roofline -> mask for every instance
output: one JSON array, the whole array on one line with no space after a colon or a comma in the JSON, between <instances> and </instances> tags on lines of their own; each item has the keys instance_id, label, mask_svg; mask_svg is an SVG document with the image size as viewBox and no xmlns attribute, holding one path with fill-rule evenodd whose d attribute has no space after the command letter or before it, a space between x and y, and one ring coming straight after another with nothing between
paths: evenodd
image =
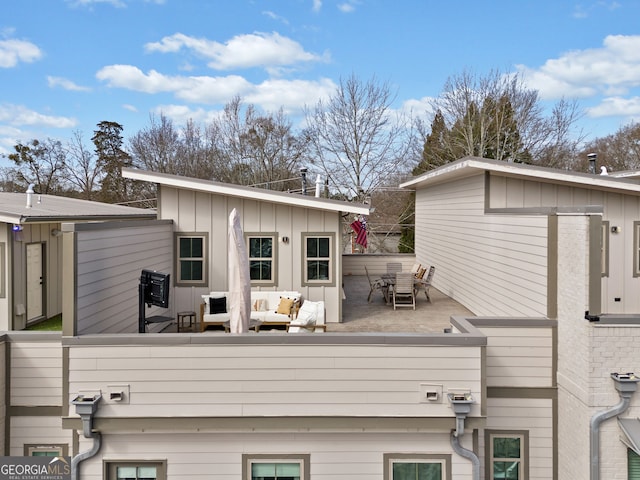
<instances>
[{"instance_id":1,"label":"roofline","mask_svg":"<svg viewBox=\"0 0 640 480\"><path fill-rule=\"evenodd\" d=\"M601 189L614 190L640 194L640 185L636 182L613 176L597 175L529 165L476 157L464 157L464 158L435 169L399 185L402 188L413 189L445 181L450 178L460 178L474 174L480 171L487 171L515 177L528 177L540 180L546 180L557 183L565 183L576 184L586 187L595 187Z\"/></svg>"},{"instance_id":2,"label":"roofline","mask_svg":"<svg viewBox=\"0 0 640 480\"><path fill-rule=\"evenodd\" d=\"M124 220L136 220L157 219L157 214L155 212L151 214L125 215L95 215L51 216L35 216L0 214L0 222L18 224L22 225L27 224L59 223L64 222L96 222Z\"/></svg>"},{"instance_id":3,"label":"roofline","mask_svg":"<svg viewBox=\"0 0 640 480\"><path fill-rule=\"evenodd\" d=\"M283 192L272 191L258 188L225 183L148 171L124 167L122 171L122 176L129 179L138 180L179 188L217 194L264 201L274 203L320 210L351 213L368 215L370 210L368 205L302 195Z\"/></svg>"}]
</instances>

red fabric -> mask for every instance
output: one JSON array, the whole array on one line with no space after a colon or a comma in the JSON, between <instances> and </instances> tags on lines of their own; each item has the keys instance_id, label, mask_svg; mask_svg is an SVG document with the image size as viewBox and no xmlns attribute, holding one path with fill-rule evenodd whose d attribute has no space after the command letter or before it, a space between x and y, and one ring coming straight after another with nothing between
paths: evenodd
<instances>
[{"instance_id":1,"label":"red fabric","mask_svg":"<svg viewBox=\"0 0 640 480\"><path fill-rule=\"evenodd\" d=\"M356 234L356 243L366 248L367 246L367 234L366 227L363 223L357 220L351 224L351 228L353 229Z\"/></svg>"}]
</instances>

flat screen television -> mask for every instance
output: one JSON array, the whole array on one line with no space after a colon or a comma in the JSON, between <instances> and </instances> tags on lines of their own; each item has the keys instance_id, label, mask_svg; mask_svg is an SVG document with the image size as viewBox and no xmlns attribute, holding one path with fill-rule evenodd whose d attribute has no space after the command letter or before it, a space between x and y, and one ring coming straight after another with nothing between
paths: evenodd
<instances>
[{"instance_id":1,"label":"flat screen television","mask_svg":"<svg viewBox=\"0 0 640 480\"><path fill-rule=\"evenodd\" d=\"M157 306L163 308L169 308L170 274L144 269L142 272L140 282L144 289L144 303L150 306Z\"/></svg>"}]
</instances>

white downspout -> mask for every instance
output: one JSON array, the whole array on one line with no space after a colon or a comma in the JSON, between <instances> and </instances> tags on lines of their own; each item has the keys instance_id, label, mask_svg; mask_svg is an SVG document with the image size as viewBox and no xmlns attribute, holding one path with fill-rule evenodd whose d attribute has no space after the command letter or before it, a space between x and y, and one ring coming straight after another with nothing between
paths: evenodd
<instances>
[{"instance_id":1,"label":"white downspout","mask_svg":"<svg viewBox=\"0 0 640 480\"><path fill-rule=\"evenodd\" d=\"M460 439L464 434L464 422L471 409L471 405L473 402L471 395L458 396L453 394L448 394L449 400L456 416L456 429L451 431L451 444L454 451L459 455L470 460L472 464L472 480L480 480L480 461L476 454L471 450L464 448L460 443Z\"/></svg>"},{"instance_id":2,"label":"white downspout","mask_svg":"<svg viewBox=\"0 0 640 480\"><path fill-rule=\"evenodd\" d=\"M614 381L614 385L620 396L620 402L612 408L596 413L592 418L590 424L590 451L591 463L590 480L599 480L599 469L600 465L599 452L599 441L600 425L605 421L624 412L628 407L632 396L636 389L636 384L640 379L636 378L633 373L622 374L612 373L611 377Z\"/></svg>"}]
</instances>

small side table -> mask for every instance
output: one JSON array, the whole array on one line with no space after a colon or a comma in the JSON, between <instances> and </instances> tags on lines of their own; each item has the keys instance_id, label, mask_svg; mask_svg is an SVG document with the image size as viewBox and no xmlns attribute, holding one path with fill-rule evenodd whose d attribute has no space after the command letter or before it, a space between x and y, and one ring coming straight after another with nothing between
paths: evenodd
<instances>
[{"instance_id":1,"label":"small side table","mask_svg":"<svg viewBox=\"0 0 640 480\"><path fill-rule=\"evenodd\" d=\"M188 325L190 331L195 323L195 315L196 315L194 311L185 311L177 313L177 331L180 332L181 328L185 328L185 322L188 318L189 323Z\"/></svg>"}]
</instances>

